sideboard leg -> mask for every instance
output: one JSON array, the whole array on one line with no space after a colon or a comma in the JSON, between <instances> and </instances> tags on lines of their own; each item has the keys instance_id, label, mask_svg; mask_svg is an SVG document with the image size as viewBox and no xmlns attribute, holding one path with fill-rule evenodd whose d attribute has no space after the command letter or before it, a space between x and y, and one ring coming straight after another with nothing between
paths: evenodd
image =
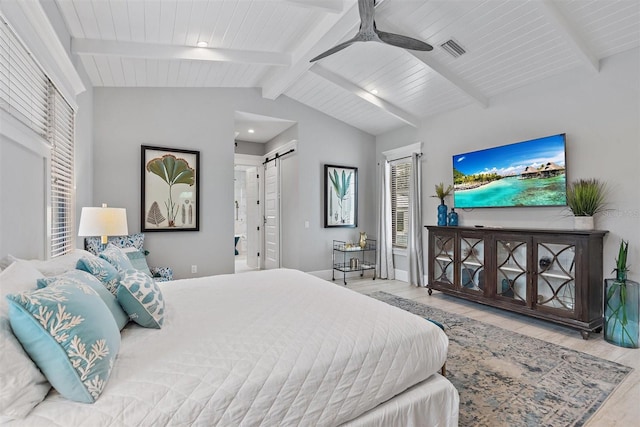
<instances>
[{"instance_id":1,"label":"sideboard leg","mask_svg":"<svg viewBox=\"0 0 640 427\"><path fill-rule=\"evenodd\" d=\"M428 295L432 295L432 291L433 292L431 288L428 288Z\"/></svg>"},{"instance_id":2,"label":"sideboard leg","mask_svg":"<svg viewBox=\"0 0 640 427\"><path fill-rule=\"evenodd\" d=\"M590 331L580 330L582 337L584 340L588 340L590 336Z\"/></svg>"}]
</instances>

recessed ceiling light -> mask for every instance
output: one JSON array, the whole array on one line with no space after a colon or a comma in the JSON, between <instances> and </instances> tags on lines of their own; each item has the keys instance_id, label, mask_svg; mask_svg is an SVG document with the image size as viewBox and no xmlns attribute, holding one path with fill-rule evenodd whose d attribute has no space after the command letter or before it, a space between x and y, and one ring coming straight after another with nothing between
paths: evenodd
<instances>
[{"instance_id":1,"label":"recessed ceiling light","mask_svg":"<svg viewBox=\"0 0 640 427\"><path fill-rule=\"evenodd\" d=\"M254 134L253 133L255 132L254 129L248 129L248 133Z\"/></svg>"},{"instance_id":2,"label":"recessed ceiling light","mask_svg":"<svg viewBox=\"0 0 640 427\"><path fill-rule=\"evenodd\" d=\"M205 41L198 41L197 43L197 47L199 47L203 48L208 46L208 43Z\"/></svg>"},{"instance_id":3,"label":"recessed ceiling light","mask_svg":"<svg viewBox=\"0 0 640 427\"><path fill-rule=\"evenodd\" d=\"M372 89L370 92L375 95L379 94L378 93L378 90L376 89Z\"/></svg>"}]
</instances>

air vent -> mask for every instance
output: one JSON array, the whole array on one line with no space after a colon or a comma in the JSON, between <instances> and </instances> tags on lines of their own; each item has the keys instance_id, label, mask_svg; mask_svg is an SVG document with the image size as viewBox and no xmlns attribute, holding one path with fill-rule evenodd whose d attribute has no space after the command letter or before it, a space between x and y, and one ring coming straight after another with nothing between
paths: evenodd
<instances>
[{"instance_id":1,"label":"air vent","mask_svg":"<svg viewBox=\"0 0 640 427\"><path fill-rule=\"evenodd\" d=\"M455 58L457 58L466 53L465 49L462 46L452 39L451 39L440 45L442 48Z\"/></svg>"}]
</instances>

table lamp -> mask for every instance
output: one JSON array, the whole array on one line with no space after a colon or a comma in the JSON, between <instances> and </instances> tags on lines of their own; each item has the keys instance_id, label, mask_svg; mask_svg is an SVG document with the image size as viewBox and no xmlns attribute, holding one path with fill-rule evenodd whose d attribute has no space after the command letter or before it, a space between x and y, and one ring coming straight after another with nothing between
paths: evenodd
<instances>
[{"instance_id":1,"label":"table lamp","mask_svg":"<svg viewBox=\"0 0 640 427\"><path fill-rule=\"evenodd\" d=\"M122 236L128 234L128 228L125 208L111 208L103 203L101 207L83 207L82 209L79 227L78 236L82 237L87 236L101 236L101 243L106 246L108 236Z\"/></svg>"}]
</instances>

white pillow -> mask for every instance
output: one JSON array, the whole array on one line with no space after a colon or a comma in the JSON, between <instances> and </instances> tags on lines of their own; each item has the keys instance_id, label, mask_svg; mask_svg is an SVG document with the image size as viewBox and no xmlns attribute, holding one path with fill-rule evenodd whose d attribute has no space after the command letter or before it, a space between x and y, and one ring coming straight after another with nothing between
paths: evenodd
<instances>
[{"instance_id":1,"label":"white pillow","mask_svg":"<svg viewBox=\"0 0 640 427\"><path fill-rule=\"evenodd\" d=\"M67 254L47 260L41 260L35 259L27 260L21 259L21 261L27 262L41 272L45 277L55 276L76 268L77 261L83 257L94 257L94 255L82 249L74 249L73 251ZM8 254L7 259L19 260L20 259Z\"/></svg>"},{"instance_id":2,"label":"white pillow","mask_svg":"<svg viewBox=\"0 0 640 427\"><path fill-rule=\"evenodd\" d=\"M43 375L26 353L12 332L8 317L8 304L5 297L8 294L36 289L36 281L44 276L28 262L18 260L0 273L0 349L0 414L0 418L6 417L12 419L23 418L39 403L44 399L51 387Z\"/></svg>"},{"instance_id":3,"label":"white pillow","mask_svg":"<svg viewBox=\"0 0 640 427\"><path fill-rule=\"evenodd\" d=\"M7 255L0 259L0 270L4 270L10 266L17 258L16 258L10 254Z\"/></svg>"}]
</instances>

